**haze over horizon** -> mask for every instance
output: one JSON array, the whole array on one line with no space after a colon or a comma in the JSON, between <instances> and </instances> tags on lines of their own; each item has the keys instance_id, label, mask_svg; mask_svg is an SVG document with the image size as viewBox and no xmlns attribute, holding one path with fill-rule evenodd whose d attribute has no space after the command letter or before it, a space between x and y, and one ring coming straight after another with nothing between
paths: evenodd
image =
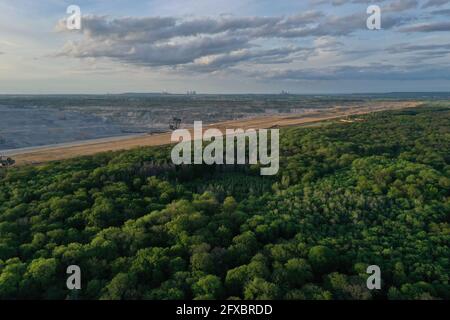
<instances>
[{"instance_id":1,"label":"haze over horizon","mask_svg":"<svg viewBox=\"0 0 450 320\"><path fill-rule=\"evenodd\" d=\"M317 0L299 1L279 0L276 5L267 0L232 0L221 3L204 0L138 0L131 5L124 0L98 1L51 0L38 2L29 0L0 1L0 94L43 94L157 92L183 93L191 89L201 93L277 93L284 90L297 94L417 92L448 92L450 87L450 22L450 0ZM73 4L80 6L83 16L81 31L67 31L64 27L67 7ZM382 30L374 31L366 29L367 9L368 4L378 4L382 9Z\"/></svg>"}]
</instances>

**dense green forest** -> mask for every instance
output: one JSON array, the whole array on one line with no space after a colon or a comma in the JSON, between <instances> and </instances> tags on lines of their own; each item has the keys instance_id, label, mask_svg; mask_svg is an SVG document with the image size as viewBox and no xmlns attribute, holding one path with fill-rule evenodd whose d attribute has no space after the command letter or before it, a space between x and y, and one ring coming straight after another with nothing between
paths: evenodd
<instances>
[{"instance_id":1,"label":"dense green forest","mask_svg":"<svg viewBox=\"0 0 450 320\"><path fill-rule=\"evenodd\" d=\"M275 177L261 177L257 166L172 166L169 147L143 148L125 152L107 153L44 165L13 168L0 172L0 299L337 299L450 299L449 273L450 207L450 108L436 105L401 111L384 112L359 117L365 120L351 123L332 122L309 128L282 129L280 171ZM66 267L79 264L82 271L82 290L69 291L66 287ZM366 286L368 264L381 266L383 289L369 291Z\"/></svg>"}]
</instances>

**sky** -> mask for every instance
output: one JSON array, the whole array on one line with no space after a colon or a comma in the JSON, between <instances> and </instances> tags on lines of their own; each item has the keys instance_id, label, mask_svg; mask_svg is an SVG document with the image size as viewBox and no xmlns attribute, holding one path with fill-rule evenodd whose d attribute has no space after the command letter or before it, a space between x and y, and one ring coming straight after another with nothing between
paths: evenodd
<instances>
[{"instance_id":1,"label":"sky","mask_svg":"<svg viewBox=\"0 0 450 320\"><path fill-rule=\"evenodd\" d=\"M129 92L161 92L182 93L193 90L199 93L278 93L283 90L301 94L342 93L450 91L450 0L176 0L0 0L0 94L116 93ZM368 5L378 5L381 9L381 30L369 30L366 25ZM82 11L81 30L67 30L68 5L78 5Z\"/></svg>"}]
</instances>

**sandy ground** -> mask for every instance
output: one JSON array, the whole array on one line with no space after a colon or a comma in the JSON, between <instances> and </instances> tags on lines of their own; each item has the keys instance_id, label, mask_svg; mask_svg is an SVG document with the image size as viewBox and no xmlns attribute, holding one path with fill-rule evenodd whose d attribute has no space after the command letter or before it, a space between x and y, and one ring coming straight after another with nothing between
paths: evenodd
<instances>
[{"instance_id":1,"label":"sandy ground","mask_svg":"<svg viewBox=\"0 0 450 320\"><path fill-rule=\"evenodd\" d=\"M38 148L28 151L21 151L16 154L10 153L11 157L16 160L16 165L35 164L39 164L47 162L72 158L80 156L92 155L97 153L109 151L129 150L137 147L165 145L171 143L171 133L164 133L160 134L146 135L106 140L94 140L72 144L65 146L46 147ZM227 129L234 129L238 128L247 129L266 129L300 125L322 121L336 119L352 115L364 114L387 110L394 110L417 107L422 102L408 101L403 102L374 102L368 105L360 107L341 107L337 106L331 109L316 111L299 115L277 116L271 116L222 122L207 126L203 129L216 128L223 132Z\"/></svg>"}]
</instances>

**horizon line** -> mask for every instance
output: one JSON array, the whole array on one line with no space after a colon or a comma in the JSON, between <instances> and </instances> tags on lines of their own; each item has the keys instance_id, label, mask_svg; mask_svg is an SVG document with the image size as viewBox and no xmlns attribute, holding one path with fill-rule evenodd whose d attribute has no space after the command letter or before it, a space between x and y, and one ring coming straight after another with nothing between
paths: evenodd
<instances>
[{"instance_id":1,"label":"horizon line","mask_svg":"<svg viewBox=\"0 0 450 320\"><path fill-rule=\"evenodd\" d=\"M197 92L194 94L189 93L171 92L141 92L135 91L137 92L103 93L0 93L0 96L73 96L77 95L82 96L102 96L133 95L150 95L183 96L197 96L220 95L235 95L266 95L289 96L297 96L320 95L372 95L395 94L450 94L450 91L397 91L375 92L355 92L347 93L343 92L303 93L280 92L274 93L260 93L256 92L236 93L204 92L206 93Z\"/></svg>"}]
</instances>

